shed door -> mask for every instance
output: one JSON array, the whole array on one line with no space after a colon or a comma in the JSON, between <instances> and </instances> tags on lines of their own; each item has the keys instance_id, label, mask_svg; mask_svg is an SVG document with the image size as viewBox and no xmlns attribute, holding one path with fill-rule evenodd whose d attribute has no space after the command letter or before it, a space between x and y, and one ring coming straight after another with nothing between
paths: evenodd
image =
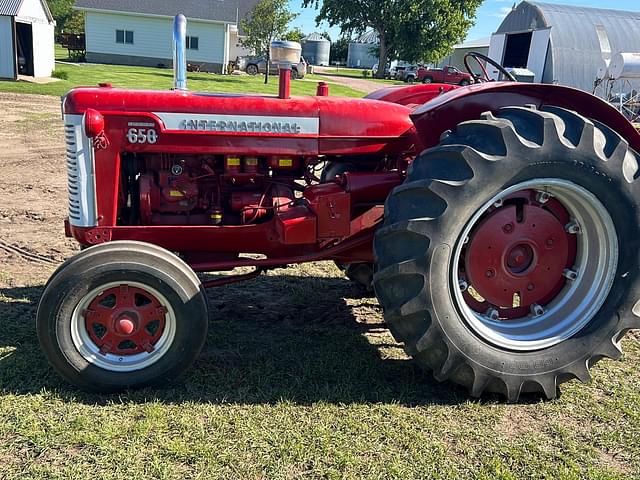
<instances>
[{"instance_id":1,"label":"shed door","mask_svg":"<svg viewBox=\"0 0 640 480\"><path fill-rule=\"evenodd\" d=\"M541 30L537 30L533 32L527 65L527 69L535 74L534 82L542 82L549 43L551 28Z\"/></svg>"},{"instance_id":2,"label":"shed door","mask_svg":"<svg viewBox=\"0 0 640 480\"><path fill-rule=\"evenodd\" d=\"M0 49L0 78L14 79L16 77L15 72L15 58L13 36L13 31L12 18L8 16L0 16L0 46L2 46Z\"/></svg>"},{"instance_id":3,"label":"shed door","mask_svg":"<svg viewBox=\"0 0 640 480\"><path fill-rule=\"evenodd\" d=\"M506 40L506 34L493 34L491 38L489 47L488 56L499 64L502 64L503 57ZM487 66L488 70L488 74L490 78L494 80L498 80L500 75L496 68L488 64Z\"/></svg>"}]
</instances>

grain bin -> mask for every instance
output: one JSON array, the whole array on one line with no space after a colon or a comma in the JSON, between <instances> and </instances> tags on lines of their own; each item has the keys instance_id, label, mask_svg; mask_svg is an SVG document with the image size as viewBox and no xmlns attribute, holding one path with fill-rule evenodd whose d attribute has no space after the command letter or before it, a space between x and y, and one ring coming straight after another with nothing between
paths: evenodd
<instances>
[{"instance_id":1,"label":"grain bin","mask_svg":"<svg viewBox=\"0 0 640 480\"><path fill-rule=\"evenodd\" d=\"M319 33L313 33L303 39L302 40L302 55L309 64L314 65L320 65L327 66L329 65L330 51L330 41L325 38Z\"/></svg>"}]
</instances>

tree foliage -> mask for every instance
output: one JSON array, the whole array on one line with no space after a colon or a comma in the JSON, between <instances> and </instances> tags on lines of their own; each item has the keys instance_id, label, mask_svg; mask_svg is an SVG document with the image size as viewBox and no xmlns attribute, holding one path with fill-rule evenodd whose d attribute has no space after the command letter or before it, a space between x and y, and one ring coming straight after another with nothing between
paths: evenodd
<instances>
[{"instance_id":1,"label":"tree foliage","mask_svg":"<svg viewBox=\"0 0 640 480\"><path fill-rule=\"evenodd\" d=\"M282 39L286 36L289 23L298 15L288 11L288 0L261 0L245 17L241 22L241 26L245 34L245 39L242 40L242 45L254 51L256 55L263 56L267 59L267 67L270 61L269 46L273 40ZM265 68L265 84L268 83L268 73L269 67Z\"/></svg>"},{"instance_id":2,"label":"tree foliage","mask_svg":"<svg viewBox=\"0 0 640 480\"><path fill-rule=\"evenodd\" d=\"M294 41L300 43L305 36L304 32L298 27L294 27L293 29L289 30L286 34L284 38L287 40Z\"/></svg>"},{"instance_id":3,"label":"tree foliage","mask_svg":"<svg viewBox=\"0 0 640 480\"><path fill-rule=\"evenodd\" d=\"M47 3L53 17L56 22L56 32L80 33L84 32L84 13L73 9L73 6L76 0L47 0Z\"/></svg>"},{"instance_id":4,"label":"tree foliage","mask_svg":"<svg viewBox=\"0 0 640 480\"><path fill-rule=\"evenodd\" d=\"M348 37L342 37L338 38L335 42L332 42L330 50L330 63L340 62L341 63L346 63L348 52L348 47L350 40Z\"/></svg>"},{"instance_id":5,"label":"tree foliage","mask_svg":"<svg viewBox=\"0 0 640 480\"><path fill-rule=\"evenodd\" d=\"M433 62L445 55L454 44L463 40L469 28L473 25L476 11L482 0L303 0L303 5L319 7L319 12L316 18L317 22L327 21L331 26L340 26L343 33L362 33L368 29L374 29L378 34L380 41L378 51L379 65L385 65L389 58L401 58L408 61ZM377 74L380 78L384 73L384 68L379 68Z\"/></svg>"}]
</instances>

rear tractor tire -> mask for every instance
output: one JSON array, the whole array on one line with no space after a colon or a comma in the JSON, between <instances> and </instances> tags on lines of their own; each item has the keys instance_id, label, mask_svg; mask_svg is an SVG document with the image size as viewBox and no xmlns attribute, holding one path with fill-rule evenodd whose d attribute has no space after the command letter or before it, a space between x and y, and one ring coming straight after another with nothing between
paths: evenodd
<instances>
[{"instance_id":1,"label":"rear tractor tire","mask_svg":"<svg viewBox=\"0 0 640 480\"><path fill-rule=\"evenodd\" d=\"M109 392L152 385L161 385L176 378L193 363L205 342L208 320L206 298L198 278L188 265L171 253L154 245L131 241L115 241L87 249L68 260L55 272L45 287L37 312L37 330L40 343L51 365L65 380L86 391Z\"/></svg>"},{"instance_id":2,"label":"rear tractor tire","mask_svg":"<svg viewBox=\"0 0 640 480\"><path fill-rule=\"evenodd\" d=\"M620 340L629 329L640 327L640 198L638 156L619 135L606 126L568 110L550 106L543 109L508 107L461 124L454 131L446 133L438 146L424 151L411 165L405 183L395 189L386 201L384 225L377 231L374 246L378 264L373 284L391 331L420 365L432 371L438 381L450 380L467 388L474 397L488 391L501 394L514 403L522 393L535 392L554 399L560 383L575 378L585 382L590 379L589 368L602 358L620 358Z\"/></svg>"}]
</instances>

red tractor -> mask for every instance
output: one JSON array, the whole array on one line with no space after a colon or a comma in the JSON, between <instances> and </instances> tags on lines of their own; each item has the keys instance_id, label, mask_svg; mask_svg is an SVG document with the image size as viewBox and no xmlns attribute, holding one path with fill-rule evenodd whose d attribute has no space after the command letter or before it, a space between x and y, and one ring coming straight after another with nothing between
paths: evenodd
<instances>
[{"instance_id":1,"label":"red tractor","mask_svg":"<svg viewBox=\"0 0 640 480\"><path fill-rule=\"evenodd\" d=\"M619 112L591 94L562 86L488 81L465 87L434 84L384 88L362 99L333 98L321 83L316 96L289 97L289 67L299 61L299 45L286 41L273 45L272 56L281 66L279 97L187 92L184 56L185 19L180 15L174 24L175 88L171 91L130 91L104 86L72 89L63 99L70 207L65 231L86 249L59 267L46 285L37 315L38 338L51 364L66 380L84 389L103 391L166 383L193 363L205 341L208 319L205 288L251 279L268 269L307 261L334 260L350 278L374 287L390 331L417 363L433 372L437 380L449 380L467 387L473 396L494 391L515 402L523 392L538 392L553 399L560 383L575 378L587 382L590 367L602 357L619 358L621 337L630 329L640 327L640 229L639 134ZM252 271L201 281L195 272L229 272L239 267L253 267Z\"/></svg>"}]
</instances>

